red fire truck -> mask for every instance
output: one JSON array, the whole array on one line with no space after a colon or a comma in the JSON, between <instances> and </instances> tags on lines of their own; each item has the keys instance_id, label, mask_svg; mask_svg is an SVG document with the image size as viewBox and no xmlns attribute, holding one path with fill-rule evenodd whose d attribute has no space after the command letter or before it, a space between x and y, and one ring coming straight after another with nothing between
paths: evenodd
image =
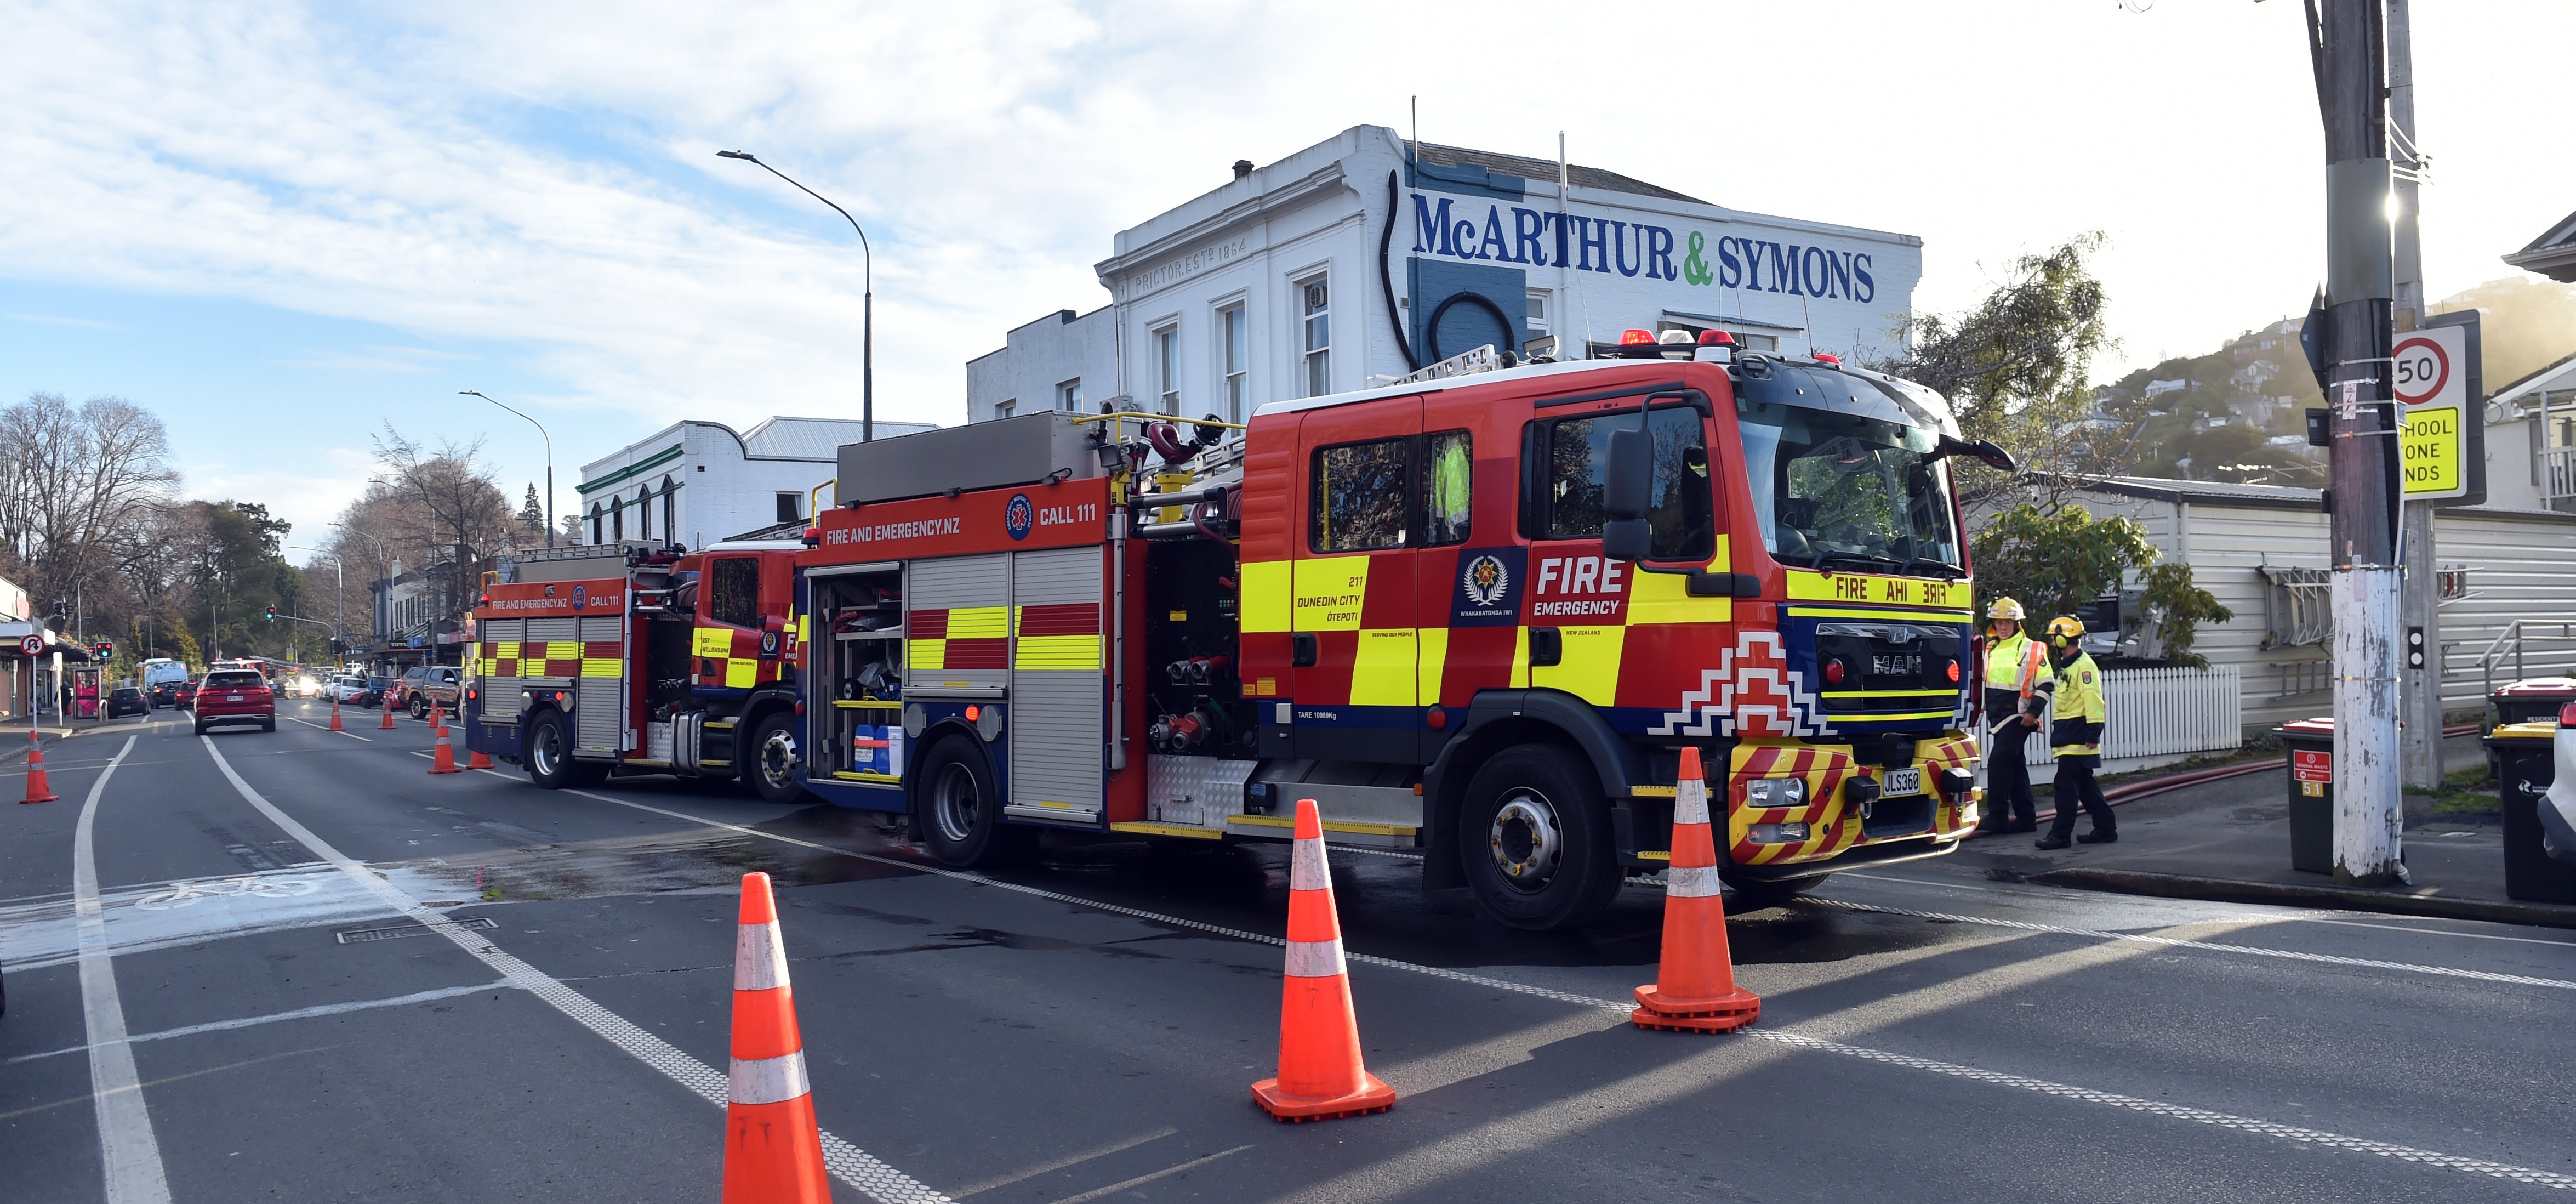
<instances>
[{"instance_id":1,"label":"red fire truck","mask_svg":"<svg viewBox=\"0 0 2576 1204\"><path fill-rule=\"evenodd\" d=\"M476 640L461 714L468 748L524 765L534 782L554 788L598 783L613 770L736 779L772 802L801 797L796 773L799 704L793 595L794 558L806 545L790 538L727 540L690 553L644 541L523 551L509 580L489 584L475 609Z\"/></svg>"},{"instance_id":2,"label":"red fire truck","mask_svg":"<svg viewBox=\"0 0 2576 1204\"><path fill-rule=\"evenodd\" d=\"M1753 897L1784 897L1839 868L1948 853L1975 823L1971 588L1949 456L2010 462L1996 447L1962 440L1946 402L1927 389L1833 361L1735 353L1721 335L1681 346L1632 330L1615 358L1454 375L1456 363L1382 389L1264 405L1245 428L1140 415L1029 415L842 448L839 506L820 515L796 561L793 625L773 632L802 653L806 709L785 743L808 787L828 801L903 813L930 851L954 865L1005 857L1050 830L1189 840L1285 839L1297 797L1317 798L1334 841L1420 851L1428 888L1466 885L1501 922L1530 929L1580 925L1608 904L1626 874L1665 863L1680 749L1698 745L1726 809L1730 883Z\"/></svg>"}]
</instances>

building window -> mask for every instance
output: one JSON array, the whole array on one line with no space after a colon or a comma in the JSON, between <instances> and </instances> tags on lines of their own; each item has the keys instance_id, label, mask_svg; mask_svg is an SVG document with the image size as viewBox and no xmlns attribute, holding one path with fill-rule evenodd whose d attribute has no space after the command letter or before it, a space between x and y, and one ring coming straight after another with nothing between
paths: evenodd
<instances>
[{"instance_id":1,"label":"building window","mask_svg":"<svg viewBox=\"0 0 2576 1204\"><path fill-rule=\"evenodd\" d=\"M1330 342L1329 279L1319 277L1299 285L1301 301L1300 308L1303 337L1302 343L1307 396L1320 396L1330 392Z\"/></svg>"},{"instance_id":2,"label":"building window","mask_svg":"<svg viewBox=\"0 0 2576 1204\"><path fill-rule=\"evenodd\" d=\"M651 540L653 530L651 506L653 495L652 487L648 484L640 492L637 504L638 514L638 538L646 540Z\"/></svg>"},{"instance_id":3,"label":"building window","mask_svg":"<svg viewBox=\"0 0 2576 1204\"><path fill-rule=\"evenodd\" d=\"M1532 289L1526 291L1525 301L1526 311L1525 326L1533 335L1546 335L1551 329L1549 310L1550 290Z\"/></svg>"},{"instance_id":4,"label":"building window","mask_svg":"<svg viewBox=\"0 0 2576 1204\"><path fill-rule=\"evenodd\" d=\"M729 557L716 560L712 566L708 614L714 621L737 627L752 628L760 626L758 598L759 562L753 557Z\"/></svg>"},{"instance_id":5,"label":"building window","mask_svg":"<svg viewBox=\"0 0 2576 1204\"><path fill-rule=\"evenodd\" d=\"M661 499L662 503L662 523L666 539L675 542L677 529L676 514L675 483L667 474L662 481Z\"/></svg>"},{"instance_id":6,"label":"building window","mask_svg":"<svg viewBox=\"0 0 2576 1204\"><path fill-rule=\"evenodd\" d=\"M1055 397L1055 408L1060 411L1080 413L1083 406L1082 380L1077 378L1060 383L1056 388Z\"/></svg>"},{"instance_id":7,"label":"building window","mask_svg":"<svg viewBox=\"0 0 2576 1204\"><path fill-rule=\"evenodd\" d=\"M602 508L598 503L594 503L589 516L590 536L592 544L596 545L603 542L603 515Z\"/></svg>"},{"instance_id":8,"label":"building window","mask_svg":"<svg viewBox=\"0 0 2576 1204\"><path fill-rule=\"evenodd\" d=\"M1309 539L1311 550L1320 553L1390 549L1404 547L1406 540L1410 439L1398 438L1317 449L1313 454Z\"/></svg>"},{"instance_id":9,"label":"building window","mask_svg":"<svg viewBox=\"0 0 2576 1204\"><path fill-rule=\"evenodd\" d=\"M1006 418L1012 416L1016 405L1016 398L1003 400L995 406L995 418Z\"/></svg>"},{"instance_id":10,"label":"building window","mask_svg":"<svg viewBox=\"0 0 2576 1204\"><path fill-rule=\"evenodd\" d=\"M1159 410L1165 414L1178 415L1180 405L1180 352L1177 326L1155 330L1152 335L1155 356Z\"/></svg>"},{"instance_id":11,"label":"building window","mask_svg":"<svg viewBox=\"0 0 2576 1204\"><path fill-rule=\"evenodd\" d=\"M1221 311L1219 317L1223 359L1225 416L1228 421L1241 423L1247 404L1246 394L1248 383L1248 327L1244 305L1236 304Z\"/></svg>"},{"instance_id":12,"label":"building window","mask_svg":"<svg viewBox=\"0 0 2576 1204\"><path fill-rule=\"evenodd\" d=\"M610 500L609 517L612 542L622 542L624 538L623 501L612 496Z\"/></svg>"},{"instance_id":13,"label":"building window","mask_svg":"<svg viewBox=\"0 0 2576 1204\"><path fill-rule=\"evenodd\" d=\"M776 520L781 523L795 522L801 519L800 507L802 495L794 492L780 491L775 494Z\"/></svg>"}]
</instances>

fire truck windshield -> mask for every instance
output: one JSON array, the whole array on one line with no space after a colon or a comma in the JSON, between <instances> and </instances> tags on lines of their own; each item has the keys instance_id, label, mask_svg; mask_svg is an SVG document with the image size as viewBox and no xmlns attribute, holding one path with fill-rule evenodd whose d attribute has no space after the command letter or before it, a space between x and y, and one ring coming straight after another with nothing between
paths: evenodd
<instances>
[{"instance_id":1,"label":"fire truck windshield","mask_svg":"<svg viewBox=\"0 0 2576 1204\"><path fill-rule=\"evenodd\" d=\"M1769 379L1747 381L1739 388L1737 409L1748 480L1766 547L1786 566L1957 578L1964 574L1944 463L1924 458L1938 446L1939 429L1898 418L1914 417L1868 380L1774 364ZM1837 405L1856 389L1858 406Z\"/></svg>"}]
</instances>

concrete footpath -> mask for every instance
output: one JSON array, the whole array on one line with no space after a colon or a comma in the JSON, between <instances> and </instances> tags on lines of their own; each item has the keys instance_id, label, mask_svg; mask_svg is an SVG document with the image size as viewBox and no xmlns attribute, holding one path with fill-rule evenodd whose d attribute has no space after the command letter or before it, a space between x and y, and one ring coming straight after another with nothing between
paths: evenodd
<instances>
[{"instance_id":1,"label":"concrete footpath","mask_svg":"<svg viewBox=\"0 0 2576 1204\"><path fill-rule=\"evenodd\" d=\"M2514 901L2505 894L2501 818L2498 812L2432 812L2424 796L2408 795L2404 855L2413 885L2382 889L2338 886L2330 876L2291 869L2286 770L2274 761L2266 770L2115 804L2119 841L2046 852L2034 847L2032 834L1979 836L1942 864L1996 879L2133 894L2232 902L2281 904L2576 928L2576 906ZM2453 772L2482 764L2485 752L2475 735L2445 741L2445 760ZM2042 832L2047 827L2051 804L2045 793L2039 799Z\"/></svg>"}]
</instances>

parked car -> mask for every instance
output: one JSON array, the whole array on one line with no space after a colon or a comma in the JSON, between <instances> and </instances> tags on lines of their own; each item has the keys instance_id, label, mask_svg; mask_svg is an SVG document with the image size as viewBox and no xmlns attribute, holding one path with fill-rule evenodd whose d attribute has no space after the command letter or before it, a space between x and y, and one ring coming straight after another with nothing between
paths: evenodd
<instances>
[{"instance_id":1,"label":"parked car","mask_svg":"<svg viewBox=\"0 0 2576 1204\"><path fill-rule=\"evenodd\" d=\"M406 674L405 707L414 718L425 718L434 704L453 715L461 703L462 680L460 668L452 666L427 666L415 669Z\"/></svg>"},{"instance_id":2,"label":"parked car","mask_svg":"<svg viewBox=\"0 0 2576 1204\"><path fill-rule=\"evenodd\" d=\"M193 711L200 685L194 679L179 683L175 705L181 708Z\"/></svg>"},{"instance_id":3,"label":"parked car","mask_svg":"<svg viewBox=\"0 0 2576 1204\"><path fill-rule=\"evenodd\" d=\"M208 673L200 684L195 709L195 731L202 736L213 725L255 723L264 731L272 732L276 730L275 699L267 678L256 670L226 670Z\"/></svg>"},{"instance_id":4,"label":"parked car","mask_svg":"<svg viewBox=\"0 0 2576 1204\"><path fill-rule=\"evenodd\" d=\"M130 686L113 689L107 701L105 711L105 718L113 719L129 715L148 715L151 708L140 688Z\"/></svg>"},{"instance_id":5,"label":"parked car","mask_svg":"<svg viewBox=\"0 0 2576 1204\"><path fill-rule=\"evenodd\" d=\"M345 675L336 679L331 687L332 696L338 704L347 706L368 707L379 705L381 698L381 688L370 684L370 679L361 675Z\"/></svg>"},{"instance_id":6,"label":"parked car","mask_svg":"<svg viewBox=\"0 0 2576 1204\"><path fill-rule=\"evenodd\" d=\"M392 706L397 678L385 675L371 675L366 678L368 683L371 697L364 705L373 706Z\"/></svg>"}]
</instances>

